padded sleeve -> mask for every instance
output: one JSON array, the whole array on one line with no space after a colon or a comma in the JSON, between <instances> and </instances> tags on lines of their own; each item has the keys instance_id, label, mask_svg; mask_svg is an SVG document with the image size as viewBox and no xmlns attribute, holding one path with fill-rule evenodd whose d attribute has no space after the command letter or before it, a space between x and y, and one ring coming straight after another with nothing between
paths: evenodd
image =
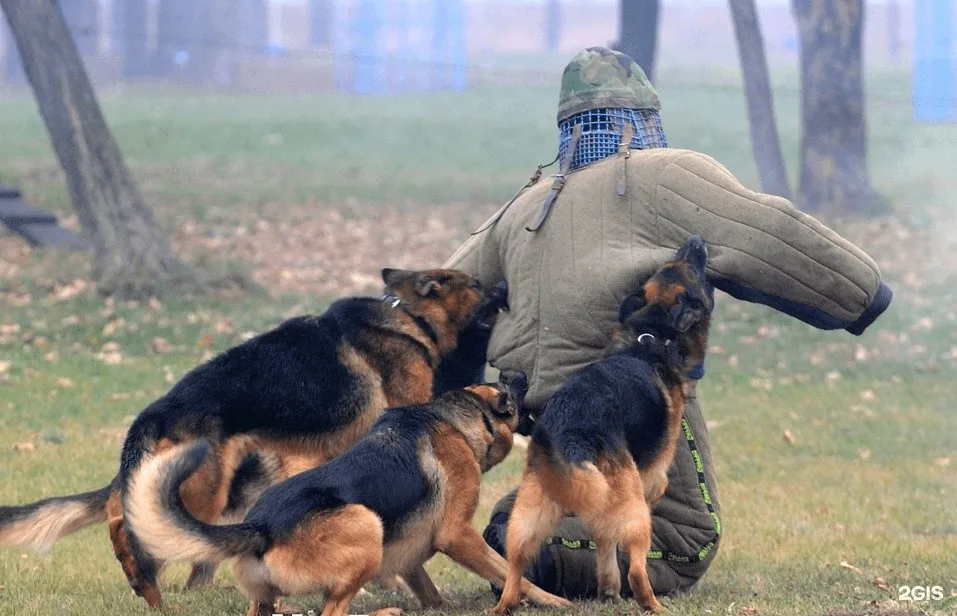
<instances>
[{"instance_id":1,"label":"padded sleeve","mask_svg":"<svg viewBox=\"0 0 957 616\"><path fill-rule=\"evenodd\" d=\"M882 281L878 267L866 253L814 218L797 210L787 199L754 192L744 187L728 170L706 155L689 152L673 160L660 176L655 199L656 215L660 245L677 248L692 233L699 233L709 246L709 276L716 287L739 299L765 304L821 329L845 329L855 334L861 334L889 305L893 293Z\"/></svg>"}]
</instances>

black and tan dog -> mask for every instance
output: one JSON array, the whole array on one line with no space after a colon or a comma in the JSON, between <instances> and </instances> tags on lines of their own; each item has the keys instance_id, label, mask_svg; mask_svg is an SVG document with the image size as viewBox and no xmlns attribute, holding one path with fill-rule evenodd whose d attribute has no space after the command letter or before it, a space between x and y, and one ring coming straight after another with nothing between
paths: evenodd
<instances>
[{"instance_id":1,"label":"black and tan dog","mask_svg":"<svg viewBox=\"0 0 957 616\"><path fill-rule=\"evenodd\" d=\"M642 608L654 611L660 607L648 579L645 561L651 542L651 506L661 498L667 486L667 470L673 458L684 408L683 387L690 371L702 361L706 349L711 303L705 289L706 247L701 237L693 236L678 251L676 260L666 263L636 294L626 297L620 308L620 326L613 336L605 357L574 372L548 401L533 431L522 480L507 529L506 549L509 565L508 578L495 612L503 615L519 603L522 570L563 515L575 514L593 531L597 546L599 596L614 600L620 597L621 580L616 555L619 543L630 558L628 582Z\"/></svg>"},{"instance_id":2,"label":"black and tan dog","mask_svg":"<svg viewBox=\"0 0 957 616\"><path fill-rule=\"evenodd\" d=\"M519 410L528 383L520 373L510 384L484 384L446 392L427 405L389 409L363 438L347 451L325 465L300 474L266 490L241 524L210 525L189 514L181 498L181 485L206 461L211 449L205 442L183 445L159 454L146 463L131 485L127 499L127 523L151 552L167 560L215 561L237 557L235 572L238 586L251 601L249 616L272 615L274 602L282 595L327 594L323 616L344 616L354 596L365 583L377 576L402 575L425 607L439 606L442 598L421 567L437 550L490 581L504 583L507 562L486 544L471 523L478 502L481 474L505 458L511 449ZM548 594L523 580L522 591L537 604L557 607L569 605L567 600Z\"/></svg>"},{"instance_id":3,"label":"black and tan dog","mask_svg":"<svg viewBox=\"0 0 957 616\"><path fill-rule=\"evenodd\" d=\"M202 438L211 443L213 454L182 488L184 502L194 516L208 522L241 518L262 491L275 482L325 462L344 451L366 433L386 407L428 402L431 398L439 360L453 352L463 331L487 326L480 320L504 304L501 287L486 295L475 278L453 270L410 271L386 269L382 273L387 292L384 298L347 298L333 303L323 315L293 318L270 331L234 347L188 373L169 392L146 408L131 425L123 446L119 474L110 485L94 492L44 500L30 505L0 508L0 545L51 546L57 539L94 522L108 521L115 553L133 589L153 607L162 604L156 578L160 564L124 529L122 497L144 458L180 443ZM209 581L215 568L200 564L195 566L187 586L200 586Z\"/></svg>"}]
</instances>

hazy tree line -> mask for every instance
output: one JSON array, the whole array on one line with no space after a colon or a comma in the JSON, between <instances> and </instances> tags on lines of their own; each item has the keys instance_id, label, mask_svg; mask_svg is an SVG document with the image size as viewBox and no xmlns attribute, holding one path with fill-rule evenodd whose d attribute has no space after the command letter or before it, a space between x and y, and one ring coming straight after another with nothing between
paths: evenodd
<instances>
[{"instance_id":1,"label":"hazy tree line","mask_svg":"<svg viewBox=\"0 0 957 616\"><path fill-rule=\"evenodd\" d=\"M104 119L80 55L95 37L83 36L83 22L95 9L95 0L0 0L15 40L24 69L66 178L73 204L93 247L93 274L102 292L128 297L203 290L209 282L178 259L155 222ZM790 0L800 35L801 109L801 163L798 178L798 204L811 211L851 213L868 209L880 201L869 180L866 162L866 129L862 67L862 37L865 13L864 0L833 2ZM147 0L116 0L115 24L122 29L124 72L127 76L167 75L178 70L227 79L235 67L235 49L266 46L266 0L160 0L156 44L152 49L146 44ZM728 0L739 48L755 157L763 190L790 197L791 193L781 153L763 40L753 0ZM661 0L620 0L619 48L631 55L653 79ZM332 0L314 0L311 5L312 37L316 43L328 42ZM545 47L556 50L560 37L560 0L546 0Z\"/></svg>"}]
</instances>

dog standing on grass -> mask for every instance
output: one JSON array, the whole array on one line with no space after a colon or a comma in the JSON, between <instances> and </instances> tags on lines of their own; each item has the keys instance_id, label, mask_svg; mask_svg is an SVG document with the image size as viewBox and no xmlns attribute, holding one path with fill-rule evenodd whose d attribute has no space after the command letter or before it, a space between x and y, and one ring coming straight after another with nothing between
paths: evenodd
<instances>
[{"instance_id":1,"label":"dog standing on grass","mask_svg":"<svg viewBox=\"0 0 957 616\"><path fill-rule=\"evenodd\" d=\"M487 545L472 525L482 474L505 458L510 450L527 382L521 373L506 383L478 385L446 392L427 405L388 409L367 435L333 461L268 488L241 524L221 526L204 523L188 513L180 496L180 486L203 464L211 450L205 441L174 447L147 461L131 485L127 499L127 523L152 553L167 560L217 561L238 556L234 570L239 588L251 600L248 616L269 616L280 596L326 593L323 616L344 616L359 589L375 577L402 575L425 608L442 605L442 598L427 576L421 578L422 565L438 550L484 578L499 584L504 582L507 562ZM562 607L570 603L522 580L522 592L539 605Z\"/></svg>"},{"instance_id":2,"label":"dog standing on grass","mask_svg":"<svg viewBox=\"0 0 957 616\"><path fill-rule=\"evenodd\" d=\"M455 351L459 336L473 327L488 327L479 321L504 306L503 287L484 291L474 277L454 270L411 271L384 268L385 298L346 298L333 303L322 315L297 317L228 350L186 374L170 391L144 409L132 424L124 442L119 473L110 485L92 492L43 500L29 505L0 507L0 545L32 545L47 548L60 538L93 523L108 521L114 551L132 588L154 608L162 605L157 576L162 565L125 529L123 500L127 487L145 460L178 444L203 438L213 451L180 490L189 513L208 523L241 519L265 487L334 458L363 436L388 406L424 403L432 398L434 380L441 360ZM208 563L196 563L186 587L208 585L216 568Z\"/></svg>"},{"instance_id":3,"label":"dog standing on grass","mask_svg":"<svg viewBox=\"0 0 957 616\"><path fill-rule=\"evenodd\" d=\"M548 401L533 430L522 480L507 529L506 550L509 566L508 577L495 613L503 615L518 604L523 594L519 584L527 562L564 515L576 514L593 531L597 546L599 596L612 601L620 598L621 580L617 559L618 544L629 553L628 581L634 596L644 610L655 611L661 607L650 586L645 561L651 542L651 509L667 488L667 471L674 455L684 409L683 388L690 372L704 360L712 305L706 290L707 248L700 236L692 236L678 251L676 259L663 265L638 292L625 298L620 307L618 330L614 333L605 358L575 371Z\"/></svg>"}]
</instances>

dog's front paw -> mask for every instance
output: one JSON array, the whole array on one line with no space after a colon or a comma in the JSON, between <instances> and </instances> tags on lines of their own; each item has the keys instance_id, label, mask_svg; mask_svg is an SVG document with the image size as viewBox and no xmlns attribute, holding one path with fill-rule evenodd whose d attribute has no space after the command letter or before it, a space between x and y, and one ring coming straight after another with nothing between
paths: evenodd
<instances>
[{"instance_id":1,"label":"dog's front paw","mask_svg":"<svg viewBox=\"0 0 957 616\"><path fill-rule=\"evenodd\" d=\"M402 609L397 607L390 608L385 608L373 611L367 616L400 616L404 613Z\"/></svg>"},{"instance_id":2,"label":"dog's front paw","mask_svg":"<svg viewBox=\"0 0 957 616\"><path fill-rule=\"evenodd\" d=\"M659 612L663 610L663 608L659 601L655 597L651 597L650 600L640 602L641 607L643 611L651 613L655 613Z\"/></svg>"}]
</instances>

